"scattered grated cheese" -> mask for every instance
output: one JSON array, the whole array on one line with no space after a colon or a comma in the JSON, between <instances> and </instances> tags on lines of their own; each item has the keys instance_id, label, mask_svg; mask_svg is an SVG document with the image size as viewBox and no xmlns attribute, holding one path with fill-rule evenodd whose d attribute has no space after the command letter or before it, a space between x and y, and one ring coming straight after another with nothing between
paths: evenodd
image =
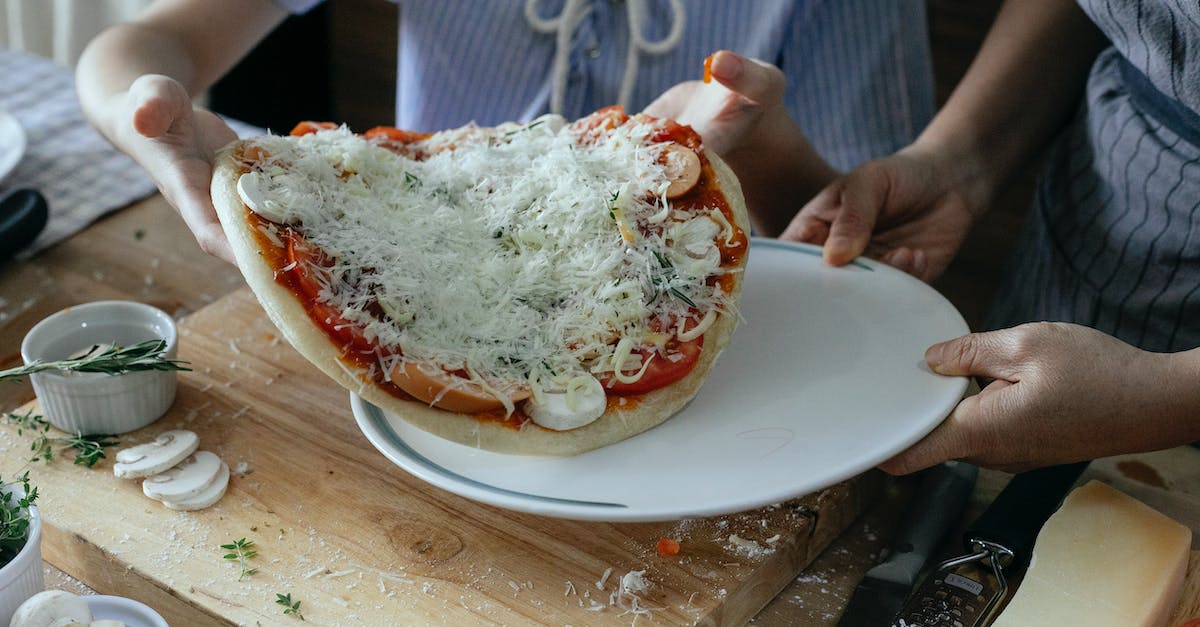
<instances>
[{"instance_id":1,"label":"scattered grated cheese","mask_svg":"<svg viewBox=\"0 0 1200 627\"><path fill-rule=\"evenodd\" d=\"M595 583L595 587L600 590L605 590L605 585L608 579L613 572L613 568L609 566L604 572L601 578Z\"/></svg>"},{"instance_id":2,"label":"scattered grated cheese","mask_svg":"<svg viewBox=\"0 0 1200 627\"><path fill-rule=\"evenodd\" d=\"M707 207L697 215L670 209L661 196L670 180L661 157L663 144L651 141L662 123L637 116L610 131L592 132L551 115L537 124L505 126L495 131L469 127L436 135L419 145L423 158L415 159L338 128L296 137L261 137L254 142L270 156L252 164L263 196L252 203L283 223L303 223L305 238L328 255L330 267L314 265L310 277L321 287L317 299L332 306L346 322L361 326L367 339L400 350L404 361L470 372L472 384L501 391L527 382L532 365L544 364L551 377L613 373L613 340L631 339L636 347L649 345L652 319L673 320L690 315L692 302L704 313L733 309L727 295L709 286L710 278L723 274L717 242L734 228L721 223L719 208ZM278 243L278 226L268 225L263 232ZM628 371L639 372L638 359L623 360ZM371 312L375 302L390 315L384 319Z\"/></svg>"}]
</instances>

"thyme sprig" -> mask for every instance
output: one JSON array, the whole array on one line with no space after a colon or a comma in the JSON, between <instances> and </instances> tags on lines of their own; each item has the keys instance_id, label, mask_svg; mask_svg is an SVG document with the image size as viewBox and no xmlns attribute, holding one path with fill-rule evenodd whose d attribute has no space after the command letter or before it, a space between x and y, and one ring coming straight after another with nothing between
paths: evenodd
<instances>
[{"instance_id":1,"label":"thyme sprig","mask_svg":"<svg viewBox=\"0 0 1200 627\"><path fill-rule=\"evenodd\" d=\"M655 251L653 253L660 265L664 270L664 277L660 280L665 283L675 276L675 270L673 264L661 254ZM671 287L666 290L671 295L692 307L697 309L697 305L684 293L679 288Z\"/></svg>"},{"instance_id":2,"label":"thyme sprig","mask_svg":"<svg viewBox=\"0 0 1200 627\"><path fill-rule=\"evenodd\" d=\"M77 434L64 438L54 438L55 441L63 443L69 448L75 449L76 453L73 461L74 465L83 465L91 469L101 459L107 458L103 448L115 446L120 442L111 434L93 434L87 435Z\"/></svg>"},{"instance_id":3,"label":"thyme sprig","mask_svg":"<svg viewBox=\"0 0 1200 627\"><path fill-rule=\"evenodd\" d=\"M38 496L37 488L30 486L28 470L9 483L0 481L0 488L20 485L20 491L3 491L0 495L0 567L8 563L20 552L28 538L29 530L29 520L28 509L36 500Z\"/></svg>"},{"instance_id":4,"label":"thyme sprig","mask_svg":"<svg viewBox=\"0 0 1200 627\"><path fill-rule=\"evenodd\" d=\"M29 461L43 461L48 463L53 461L53 446L58 443L69 449L76 449L74 464L92 468L101 459L106 458L105 448L119 445L119 440L112 434L77 434L64 437L56 437L48 435L50 426L43 416L34 414L31 408L24 414L9 412L4 414L5 421L16 426L18 435L23 435L25 431L35 432L36 436L30 445L30 450L33 454Z\"/></svg>"},{"instance_id":5,"label":"thyme sprig","mask_svg":"<svg viewBox=\"0 0 1200 627\"><path fill-rule=\"evenodd\" d=\"M219 547L230 552L223 555L223 559L237 562L239 569L238 582L242 581L246 577L252 575L257 572L257 568L251 568L248 563L250 559L256 558L257 552L254 542L243 538L228 544L223 544Z\"/></svg>"},{"instance_id":6,"label":"thyme sprig","mask_svg":"<svg viewBox=\"0 0 1200 627\"><path fill-rule=\"evenodd\" d=\"M280 605L284 606L283 615L292 615L303 621L305 620L300 608L301 604L299 600L293 602L290 593L284 594L276 593L277 598L275 602Z\"/></svg>"},{"instance_id":7,"label":"thyme sprig","mask_svg":"<svg viewBox=\"0 0 1200 627\"><path fill-rule=\"evenodd\" d=\"M167 344L163 339L145 341L128 347L111 346L99 352L81 358L52 361L35 361L29 364L0 372L0 380L17 380L30 374L50 370L101 373L112 375L138 371L149 371L190 370L188 361L168 358L164 356Z\"/></svg>"},{"instance_id":8,"label":"thyme sprig","mask_svg":"<svg viewBox=\"0 0 1200 627\"><path fill-rule=\"evenodd\" d=\"M14 412L6 412L4 416L7 423L17 426L17 435L23 435L25 430L44 433L49 430L50 426L43 416L33 413L33 409L29 409L23 414L17 414Z\"/></svg>"}]
</instances>

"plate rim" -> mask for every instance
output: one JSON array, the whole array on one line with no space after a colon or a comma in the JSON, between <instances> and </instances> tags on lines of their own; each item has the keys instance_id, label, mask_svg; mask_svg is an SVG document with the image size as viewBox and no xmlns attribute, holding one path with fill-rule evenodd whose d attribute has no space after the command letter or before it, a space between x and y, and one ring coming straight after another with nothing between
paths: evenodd
<instances>
[{"instance_id":1,"label":"plate rim","mask_svg":"<svg viewBox=\"0 0 1200 627\"><path fill-rule=\"evenodd\" d=\"M689 508L683 513L678 507L649 510L631 507L627 504L577 500L531 494L492 485L462 475L433 461L408 444L390 424L387 412L353 393L349 393L352 412L360 429L378 452L409 474L432 486L471 500L516 511L567 519L613 522L656 522L721 515L779 503L813 493L851 478L876 467L883 461L915 444L939 426L963 397L970 383L966 377L942 376L955 391L947 396L947 406L931 407L931 413L942 417L931 421L927 429L918 429L911 437L894 441L891 446L880 449L887 454L877 461L870 457L844 467L842 471L825 476L818 486L807 489L799 481L790 489L781 489L748 501L737 509L731 509L728 501L719 506ZM848 265L870 272L881 270L907 278L947 305L964 332L971 331L960 313L946 297L931 286L908 274L875 260L860 257ZM810 244L782 241L770 238L752 237L752 247L776 248L818 257L823 256L821 247ZM486 450L489 455L506 455ZM515 459L527 456L510 455Z\"/></svg>"}]
</instances>

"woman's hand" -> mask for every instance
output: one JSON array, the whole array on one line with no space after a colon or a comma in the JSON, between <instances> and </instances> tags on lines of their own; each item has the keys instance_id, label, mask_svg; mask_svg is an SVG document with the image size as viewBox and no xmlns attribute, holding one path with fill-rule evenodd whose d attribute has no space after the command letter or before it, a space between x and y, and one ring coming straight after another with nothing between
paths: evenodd
<instances>
[{"instance_id":1,"label":"woman's hand","mask_svg":"<svg viewBox=\"0 0 1200 627\"><path fill-rule=\"evenodd\" d=\"M1188 353L1165 354L1145 352L1089 327L1062 323L1032 323L998 331L966 335L928 348L925 360L939 374L994 378L980 393L964 399L938 428L911 448L881 465L882 470L895 474L910 473L949 459L962 459L978 465L1013 472L1048 465L1081 461L1117 454L1157 450L1187 443L1200 436L1200 395L1195 390L1196 356Z\"/></svg>"},{"instance_id":2,"label":"woman's hand","mask_svg":"<svg viewBox=\"0 0 1200 627\"><path fill-rule=\"evenodd\" d=\"M208 111L194 107L184 87L173 79L159 75L144 75L134 81L128 91L115 94L105 104L103 113L112 142L121 150L132 156L151 176L167 200L178 210L203 250L231 263L235 263L232 251L213 208L210 189L214 158L217 150L235 139L236 135L219 117Z\"/></svg>"},{"instance_id":3,"label":"woman's hand","mask_svg":"<svg viewBox=\"0 0 1200 627\"><path fill-rule=\"evenodd\" d=\"M656 117L667 117L690 126L700 134L706 147L720 155L739 178L756 231L762 235L777 236L793 217L799 206L832 180L838 174L814 150L783 104L786 80L782 71L773 65L743 57L728 51L719 51L711 57L712 82L690 81L672 87L647 107L645 112Z\"/></svg>"},{"instance_id":4,"label":"woman's hand","mask_svg":"<svg viewBox=\"0 0 1200 627\"><path fill-rule=\"evenodd\" d=\"M655 117L671 118L682 124L689 125L701 135L706 147L721 155L725 155L742 144L746 138L765 117L788 116L782 102L786 79L782 72L773 65L745 58L728 51L719 51L713 55L710 67L714 82L690 81L673 86L645 108L645 113Z\"/></svg>"},{"instance_id":5,"label":"woman's hand","mask_svg":"<svg viewBox=\"0 0 1200 627\"><path fill-rule=\"evenodd\" d=\"M971 189L961 176L955 176L957 164L941 162L934 152L911 146L893 155L868 162L836 180L803 207L781 235L782 239L824 245L824 260L833 265L845 265L863 253L929 282L938 277L946 268L962 244L978 211L982 209L987 194Z\"/></svg>"}]
</instances>

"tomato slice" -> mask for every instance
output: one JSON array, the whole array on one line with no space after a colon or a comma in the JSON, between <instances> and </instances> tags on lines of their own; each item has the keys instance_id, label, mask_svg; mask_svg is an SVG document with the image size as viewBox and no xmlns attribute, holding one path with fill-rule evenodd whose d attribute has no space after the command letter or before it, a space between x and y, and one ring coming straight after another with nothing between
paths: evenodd
<instances>
[{"instance_id":1,"label":"tomato slice","mask_svg":"<svg viewBox=\"0 0 1200 627\"><path fill-rule=\"evenodd\" d=\"M597 110L591 114L574 122L571 127L578 132L592 132L598 129L605 130L612 130L622 125L630 119L621 105L614 105Z\"/></svg>"},{"instance_id":2,"label":"tomato slice","mask_svg":"<svg viewBox=\"0 0 1200 627\"><path fill-rule=\"evenodd\" d=\"M291 267L288 274L295 289L305 297L305 304L311 318L334 340L340 342L343 347L364 352L371 352L376 348L364 335L360 326L344 319L336 308L317 299L323 288L320 281L315 276L319 268L327 268L332 265L325 253L292 231L287 233L287 258Z\"/></svg>"},{"instance_id":3,"label":"tomato slice","mask_svg":"<svg viewBox=\"0 0 1200 627\"><path fill-rule=\"evenodd\" d=\"M699 150L702 144L700 136L692 127L668 119L659 120L662 126L653 133L647 136L647 141L654 142L674 142L695 150Z\"/></svg>"},{"instance_id":4,"label":"tomato slice","mask_svg":"<svg viewBox=\"0 0 1200 627\"><path fill-rule=\"evenodd\" d=\"M431 134L399 129L391 126L376 126L364 132L362 136L367 139L385 140L402 144L406 144L430 138Z\"/></svg>"},{"instance_id":5,"label":"tomato slice","mask_svg":"<svg viewBox=\"0 0 1200 627\"><path fill-rule=\"evenodd\" d=\"M431 373L428 368L423 368L414 363L399 363L391 374L391 382L408 394L435 407L450 411L469 414L504 409L504 403L477 384L455 374L438 369ZM511 392L509 397L513 404L530 397L530 391L524 386Z\"/></svg>"},{"instance_id":6,"label":"tomato slice","mask_svg":"<svg viewBox=\"0 0 1200 627\"><path fill-rule=\"evenodd\" d=\"M325 130L334 129L338 127L336 123L329 122L301 121L290 132L290 136L301 136L316 132L320 130Z\"/></svg>"},{"instance_id":7,"label":"tomato slice","mask_svg":"<svg viewBox=\"0 0 1200 627\"><path fill-rule=\"evenodd\" d=\"M687 342L675 340L668 342L665 350L661 352L655 347L642 347L632 352L641 356L641 364L647 359L651 360L641 378L632 383L623 383L611 376L600 379L608 395L627 396L647 393L674 383L686 376L696 366L703 347L703 335L695 339Z\"/></svg>"}]
</instances>

